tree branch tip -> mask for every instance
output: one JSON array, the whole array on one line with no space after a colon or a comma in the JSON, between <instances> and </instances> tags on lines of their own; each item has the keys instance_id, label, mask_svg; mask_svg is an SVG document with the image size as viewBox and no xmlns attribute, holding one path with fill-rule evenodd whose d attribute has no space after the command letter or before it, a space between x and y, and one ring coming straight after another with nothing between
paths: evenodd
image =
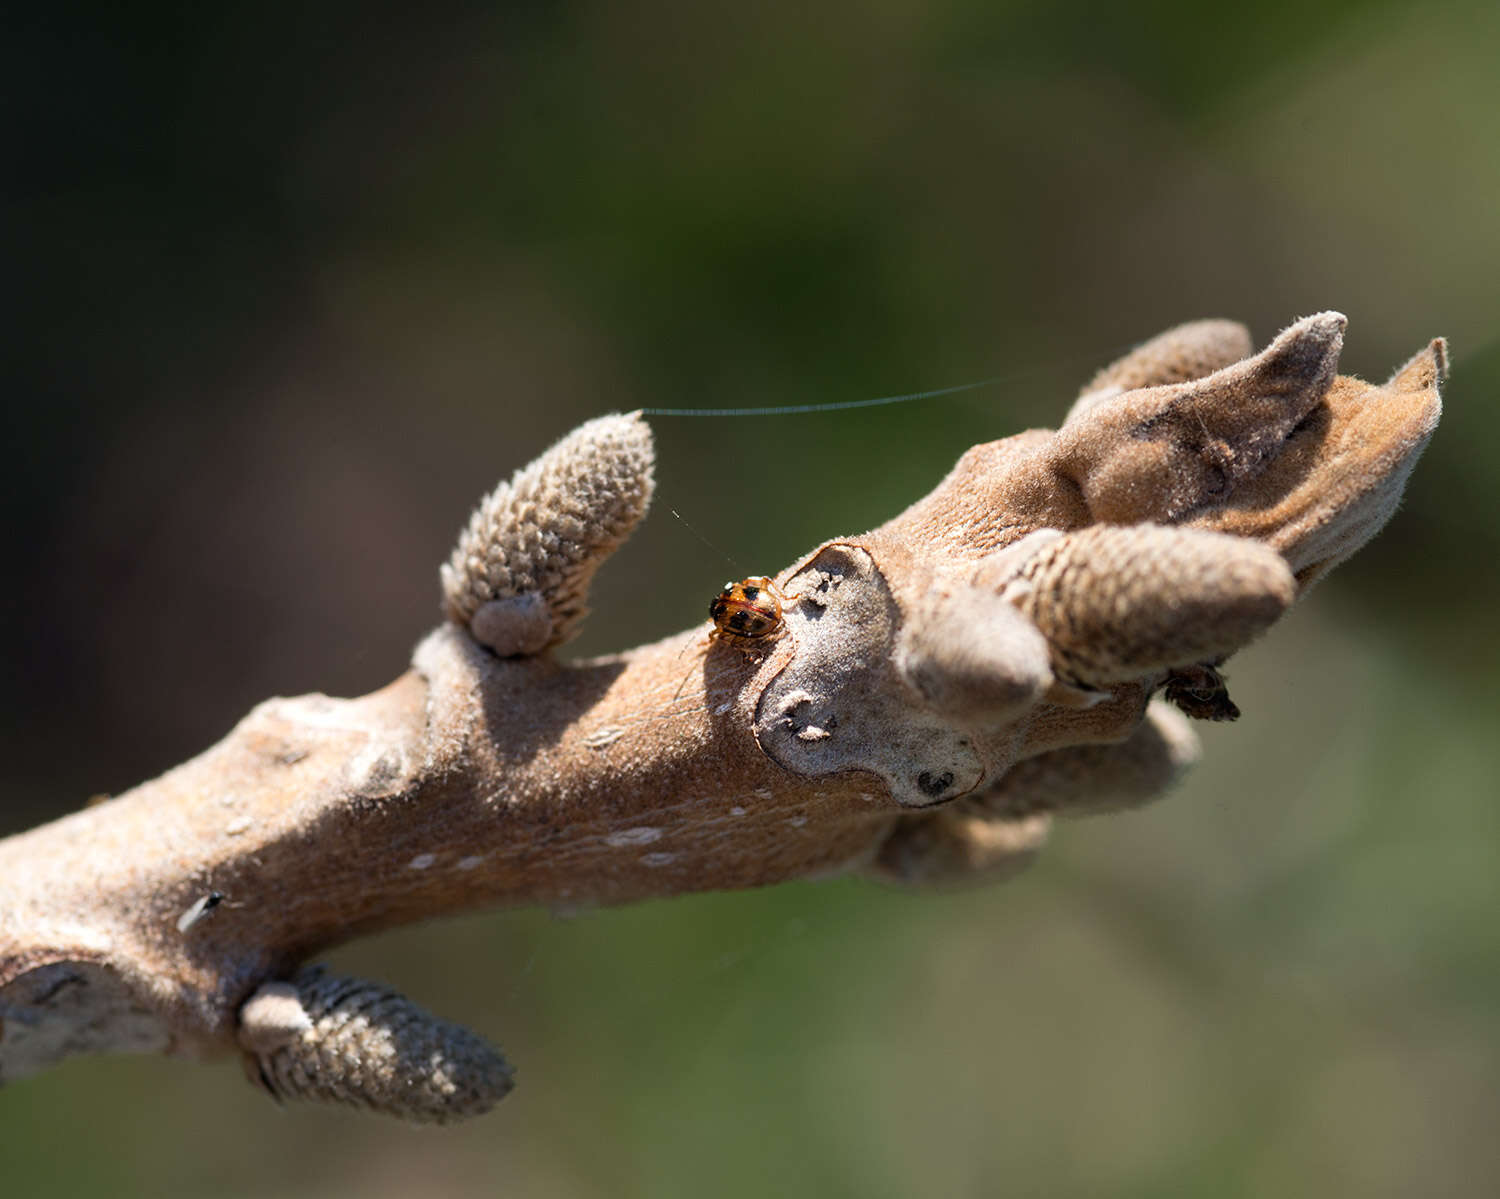
<instances>
[{"instance_id":1,"label":"tree branch tip","mask_svg":"<svg viewBox=\"0 0 1500 1199\"><path fill-rule=\"evenodd\" d=\"M1447 339L1439 337L1434 339L1394 371L1385 385L1389 389L1402 393L1418 392L1438 388L1447 381L1450 367L1450 355Z\"/></svg>"},{"instance_id":2,"label":"tree branch tip","mask_svg":"<svg viewBox=\"0 0 1500 1199\"><path fill-rule=\"evenodd\" d=\"M1347 327L1347 317L1340 312L1329 310L1298 319L1277 334L1263 351L1250 360L1258 364L1257 374L1266 380L1276 375L1285 375L1307 387L1315 387L1321 395L1335 377Z\"/></svg>"}]
</instances>

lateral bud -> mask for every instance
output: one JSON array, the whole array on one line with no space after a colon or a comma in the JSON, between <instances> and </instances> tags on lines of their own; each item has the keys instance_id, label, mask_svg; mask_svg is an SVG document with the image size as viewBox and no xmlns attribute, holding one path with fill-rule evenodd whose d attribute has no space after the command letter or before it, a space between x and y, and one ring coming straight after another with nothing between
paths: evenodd
<instances>
[{"instance_id":1,"label":"lateral bud","mask_svg":"<svg viewBox=\"0 0 1500 1199\"><path fill-rule=\"evenodd\" d=\"M305 1099L366 1109L416 1123L447 1124L485 1113L513 1087L513 1072L501 1055L474 1032L431 1015L400 993L382 984L330 975L320 967L308 967L288 981L264 984L241 1006L238 1039L246 1055L247 1074L277 1100Z\"/></svg>"}]
</instances>

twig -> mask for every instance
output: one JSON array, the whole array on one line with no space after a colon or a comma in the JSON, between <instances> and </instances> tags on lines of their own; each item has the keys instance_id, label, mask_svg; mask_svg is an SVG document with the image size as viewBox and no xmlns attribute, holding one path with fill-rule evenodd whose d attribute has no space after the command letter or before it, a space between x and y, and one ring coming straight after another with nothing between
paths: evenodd
<instances>
[{"instance_id":1,"label":"twig","mask_svg":"<svg viewBox=\"0 0 1500 1199\"><path fill-rule=\"evenodd\" d=\"M1385 523L1438 417L1445 348L1436 340L1380 387L1335 375L1345 319L1328 312L1295 323L1257 356L1241 326L1208 321L1170 331L1098 375L1057 432L1035 430L971 449L930 495L870 534L828 543L774 579L787 602L744 636L710 639L707 626L616 656L569 665L549 653L579 628L591 575L644 514L651 493L651 434L638 413L587 423L481 503L442 574L450 621L421 643L410 671L369 697L270 699L207 753L124 795L0 843L0 1078L10 1080L93 1051L237 1052L274 1095L326 1098L429 1121L483 1111L511 1085L499 1054L385 989L298 968L315 953L375 929L493 904L615 902L854 870L915 883L1015 869L1038 849L1053 818L1142 802L1161 793L1197 755L1183 712L1150 697L1161 689L1192 716L1233 715L1219 667Z\"/></svg>"}]
</instances>

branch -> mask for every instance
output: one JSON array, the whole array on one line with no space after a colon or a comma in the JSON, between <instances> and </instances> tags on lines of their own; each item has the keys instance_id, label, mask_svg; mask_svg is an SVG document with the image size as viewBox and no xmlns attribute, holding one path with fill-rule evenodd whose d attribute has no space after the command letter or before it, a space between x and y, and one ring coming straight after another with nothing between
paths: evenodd
<instances>
[{"instance_id":1,"label":"branch","mask_svg":"<svg viewBox=\"0 0 1500 1199\"><path fill-rule=\"evenodd\" d=\"M449 621L419 645L411 670L377 693L347 701L317 695L263 702L213 749L127 794L0 843L0 1080L16 1079L82 1052L242 1053L252 1077L277 1096L334 1099L417 1120L452 1120L484 1110L510 1088L510 1072L494 1049L384 988L302 967L317 952L375 929L494 904L614 902L853 871L913 884L1012 871L1038 851L1053 818L1138 803L1160 794L1198 753L1185 715L1223 719L1237 715L1218 667L1384 525L1439 415L1445 346L1436 340L1380 387L1335 374L1345 319L1327 312L1295 323L1256 356L1241 326L1208 321L1172 330L1098 375L1056 432L1035 430L971 449L933 492L885 526L824 545L764 589L734 596L756 619L711 637L709 624L617 656L566 664L550 654L580 626L591 575L644 514L651 493L651 435L638 414L587 423L481 503L442 574Z\"/></svg>"}]
</instances>

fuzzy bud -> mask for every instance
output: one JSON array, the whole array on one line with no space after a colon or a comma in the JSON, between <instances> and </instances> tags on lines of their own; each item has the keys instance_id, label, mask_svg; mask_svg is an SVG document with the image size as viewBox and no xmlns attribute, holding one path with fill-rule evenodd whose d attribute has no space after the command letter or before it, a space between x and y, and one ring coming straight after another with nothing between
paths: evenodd
<instances>
[{"instance_id":1,"label":"fuzzy bud","mask_svg":"<svg viewBox=\"0 0 1500 1199\"><path fill-rule=\"evenodd\" d=\"M502 656L533 654L566 641L577 632L587 612L587 590L598 567L621 544L644 515L652 493L654 456L650 429L639 414L604 416L582 425L485 497L476 509L441 574L447 615Z\"/></svg>"},{"instance_id":2,"label":"fuzzy bud","mask_svg":"<svg viewBox=\"0 0 1500 1199\"><path fill-rule=\"evenodd\" d=\"M371 982L328 975L318 966L301 970L291 981L263 985L241 1008L239 1037L253 1077L277 1100L306 1099L363 1108L417 1123L450 1123L487 1112L513 1085L511 1068L493 1048L471 1031L433 1016L393 989Z\"/></svg>"},{"instance_id":3,"label":"fuzzy bud","mask_svg":"<svg viewBox=\"0 0 1500 1199\"><path fill-rule=\"evenodd\" d=\"M1221 658L1258 636L1292 604L1296 582L1277 552L1250 540L1202 530L1141 525L1130 527L1096 526L1057 537L1034 552L1004 592L1038 626L1051 648L1053 668L1064 679L1092 686L1106 686L1139 678L1165 668Z\"/></svg>"}]
</instances>

